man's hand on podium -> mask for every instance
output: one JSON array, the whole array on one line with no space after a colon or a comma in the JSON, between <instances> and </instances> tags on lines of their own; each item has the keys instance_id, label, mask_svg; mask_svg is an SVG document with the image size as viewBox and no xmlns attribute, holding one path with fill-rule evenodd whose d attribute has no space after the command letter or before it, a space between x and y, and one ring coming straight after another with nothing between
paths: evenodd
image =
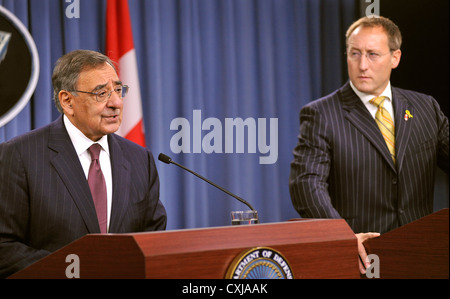
<instances>
[{"instance_id":1,"label":"man's hand on podium","mask_svg":"<svg viewBox=\"0 0 450 299\"><path fill-rule=\"evenodd\" d=\"M366 273L366 268L370 266L370 261L367 260L367 253L365 248L363 244L363 242L369 239L379 237L381 233L368 232L370 233L361 233L355 234L357 238L358 247L359 259L359 267L361 275Z\"/></svg>"}]
</instances>

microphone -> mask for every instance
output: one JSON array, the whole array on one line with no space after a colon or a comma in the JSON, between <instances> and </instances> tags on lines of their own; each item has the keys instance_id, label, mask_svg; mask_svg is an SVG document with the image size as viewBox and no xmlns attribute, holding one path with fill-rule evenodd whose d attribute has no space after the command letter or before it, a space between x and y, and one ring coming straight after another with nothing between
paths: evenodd
<instances>
[{"instance_id":1,"label":"microphone","mask_svg":"<svg viewBox=\"0 0 450 299\"><path fill-rule=\"evenodd\" d=\"M209 180L189 169L182 165L175 162L169 157L166 155L162 153L160 153L158 157L159 160L167 164L173 164L193 174L201 179L205 181L224 192L231 196L235 198L246 205L253 211L255 211L255 210L248 202L234 194L215 184Z\"/></svg>"}]
</instances>

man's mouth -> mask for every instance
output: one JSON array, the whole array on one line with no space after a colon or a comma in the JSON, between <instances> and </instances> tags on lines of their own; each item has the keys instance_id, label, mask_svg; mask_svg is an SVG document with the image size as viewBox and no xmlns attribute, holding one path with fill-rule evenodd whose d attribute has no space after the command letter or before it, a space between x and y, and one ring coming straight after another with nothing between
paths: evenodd
<instances>
[{"instance_id":1,"label":"man's mouth","mask_svg":"<svg viewBox=\"0 0 450 299\"><path fill-rule=\"evenodd\" d=\"M104 119L108 121L114 122L118 120L119 120L119 115L113 115L109 116L103 116Z\"/></svg>"}]
</instances>

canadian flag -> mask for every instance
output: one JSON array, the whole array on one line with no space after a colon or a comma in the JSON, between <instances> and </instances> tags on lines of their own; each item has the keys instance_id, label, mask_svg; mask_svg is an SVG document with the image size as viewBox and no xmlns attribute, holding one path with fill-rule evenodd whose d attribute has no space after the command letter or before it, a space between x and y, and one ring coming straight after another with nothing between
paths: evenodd
<instances>
[{"instance_id":1,"label":"canadian flag","mask_svg":"<svg viewBox=\"0 0 450 299\"><path fill-rule=\"evenodd\" d=\"M145 139L140 88L137 65L136 52L135 53L129 10L127 0L107 0L106 15L106 54L109 58L118 63L118 69L119 77L122 82L130 87L129 92L124 100L123 115L121 126L117 132L117 134L145 147Z\"/></svg>"}]
</instances>

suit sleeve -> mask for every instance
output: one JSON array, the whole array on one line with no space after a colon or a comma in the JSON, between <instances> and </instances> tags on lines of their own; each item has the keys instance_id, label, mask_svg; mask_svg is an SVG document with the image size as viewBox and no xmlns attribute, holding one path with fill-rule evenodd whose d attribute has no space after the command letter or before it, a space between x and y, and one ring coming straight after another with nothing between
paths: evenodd
<instances>
[{"instance_id":1,"label":"suit sleeve","mask_svg":"<svg viewBox=\"0 0 450 299\"><path fill-rule=\"evenodd\" d=\"M151 152L148 153L149 159L149 167L150 179L149 183L150 187L147 195L149 204L147 214L146 212L145 226L144 231L152 231L165 230L167 222L167 217L165 208L159 198L160 192L159 193L160 187L159 178L157 170L153 156Z\"/></svg>"},{"instance_id":2,"label":"suit sleeve","mask_svg":"<svg viewBox=\"0 0 450 299\"><path fill-rule=\"evenodd\" d=\"M330 138L328 135L329 129L326 121L314 107L305 106L300 113L300 133L298 139L298 143L294 150L294 159L291 165L291 170L289 182L289 186L292 203L300 216L307 218L342 218L332 205L327 182L330 171L331 159L331 152Z\"/></svg>"},{"instance_id":3,"label":"suit sleeve","mask_svg":"<svg viewBox=\"0 0 450 299\"><path fill-rule=\"evenodd\" d=\"M4 143L0 145L0 278L6 277L48 255L48 251L31 248L26 243L28 229L29 207L29 201L27 181L27 176L19 153L13 143Z\"/></svg>"},{"instance_id":4,"label":"suit sleeve","mask_svg":"<svg viewBox=\"0 0 450 299\"><path fill-rule=\"evenodd\" d=\"M437 163L438 165L448 176L449 172L449 124L448 119L443 113L434 99L433 99L435 104L437 113L438 133Z\"/></svg>"}]
</instances>

